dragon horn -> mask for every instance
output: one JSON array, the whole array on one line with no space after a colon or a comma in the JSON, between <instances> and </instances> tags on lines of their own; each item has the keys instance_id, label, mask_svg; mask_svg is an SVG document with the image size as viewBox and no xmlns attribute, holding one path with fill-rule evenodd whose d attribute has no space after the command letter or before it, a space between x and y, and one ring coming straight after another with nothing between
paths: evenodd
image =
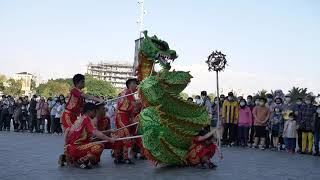
<instances>
[{"instance_id":1,"label":"dragon horn","mask_svg":"<svg viewBox=\"0 0 320 180\"><path fill-rule=\"evenodd\" d=\"M146 30L144 31L143 32L144 36L147 37L148 37L147 33L149 32Z\"/></svg>"}]
</instances>

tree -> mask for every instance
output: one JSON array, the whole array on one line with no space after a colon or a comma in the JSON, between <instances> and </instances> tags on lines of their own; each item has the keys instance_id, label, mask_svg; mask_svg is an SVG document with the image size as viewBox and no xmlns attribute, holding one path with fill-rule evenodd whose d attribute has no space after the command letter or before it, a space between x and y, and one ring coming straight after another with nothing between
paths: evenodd
<instances>
[{"instance_id":1,"label":"tree","mask_svg":"<svg viewBox=\"0 0 320 180\"><path fill-rule=\"evenodd\" d=\"M32 79L31 81L31 85L30 89L31 91L35 91L36 89L36 84L35 80Z\"/></svg>"},{"instance_id":2,"label":"tree","mask_svg":"<svg viewBox=\"0 0 320 180\"><path fill-rule=\"evenodd\" d=\"M214 93L209 93L208 95L211 101L213 101L216 96L216 94Z\"/></svg>"},{"instance_id":3,"label":"tree","mask_svg":"<svg viewBox=\"0 0 320 180\"><path fill-rule=\"evenodd\" d=\"M36 88L36 91L38 95L48 98L49 97L60 96L58 95L62 94L65 96L67 96L69 92L70 88L70 86L69 84L65 82L61 82L54 80L49 80L47 83L41 84Z\"/></svg>"},{"instance_id":4,"label":"tree","mask_svg":"<svg viewBox=\"0 0 320 180\"><path fill-rule=\"evenodd\" d=\"M262 98L266 98L267 92L267 90L263 89L261 91L257 91L259 92L255 94L253 98L253 99Z\"/></svg>"},{"instance_id":5,"label":"tree","mask_svg":"<svg viewBox=\"0 0 320 180\"><path fill-rule=\"evenodd\" d=\"M113 87L110 82L107 82L102 80L96 79L89 75L86 75L86 85L85 92L92 95L99 96L105 96L103 97L110 96L116 96L116 88Z\"/></svg>"},{"instance_id":6,"label":"tree","mask_svg":"<svg viewBox=\"0 0 320 180\"><path fill-rule=\"evenodd\" d=\"M10 79L6 81L7 86L3 89L4 94L13 96L15 97L23 95L24 91L21 90L22 86L22 82L21 80L17 80L17 81L11 78Z\"/></svg>"},{"instance_id":7,"label":"tree","mask_svg":"<svg viewBox=\"0 0 320 180\"><path fill-rule=\"evenodd\" d=\"M288 91L289 94L294 102L297 101L298 98L304 98L308 95L312 95L314 93L310 92L308 94L308 89L306 88L293 87L292 89Z\"/></svg>"},{"instance_id":8,"label":"tree","mask_svg":"<svg viewBox=\"0 0 320 180\"><path fill-rule=\"evenodd\" d=\"M6 80L6 76L5 75L1 75L0 73L0 91L4 91L4 87L5 89L4 84Z\"/></svg>"}]
</instances>

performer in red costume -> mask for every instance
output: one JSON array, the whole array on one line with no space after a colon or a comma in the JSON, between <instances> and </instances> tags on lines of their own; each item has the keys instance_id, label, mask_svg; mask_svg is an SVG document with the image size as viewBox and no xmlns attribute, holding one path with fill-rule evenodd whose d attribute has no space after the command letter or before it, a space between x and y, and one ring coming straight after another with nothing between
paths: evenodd
<instances>
[{"instance_id":1,"label":"performer in red costume","mask_svg":"<svg viewBox=\"0 0 320 180\"><path fill-rule=\"evenodd\" d=\"M191 146L187 155L187 161L190 166L196 166L200 165L202 169L203 168L206 168L206 164L210 169L217 167L216 166L215 164L211 162L211 158L213 157L217 149L217 145L214 142L214 138L215 130L210 131L210 126L208 126L200 131L199 135L194 138L192 146Z\"/></svg>"},{"instance_id":2,"label":"performer in red costume","mask_svg":"<svg viewBox=\"0 0 320 180\"><path fill-rule=\"evenodd\" d=\"M69 159L69 163L77 165L75 166L85 169L92 168L92 165L96 165L100 162L100 158L101 154L104 149L104 144L100 143L91 142L92 136L94 135L100 139L107 140L112 143L116 140L105 135L100 131L93 127L93 122L92 122L95 117L96 113L96 106L92 103L85 104L83 112L84 114L76 120L72 126L66 129L65 134L65 153Z\"/></svg>"},{"instance_id":3,"label":"performer in red costume","mask_svg":"<svg viewBox=\"0 0 320 180\"><path fill-rule=\"evenodd\" d=\"M136 92L137 90L137 79L130 79L126 81L126 89L120 93L120 96L126 96L118 100L117 104L116 115L116 127L117 129L122 128L134 122L134 116L136 115L135 111L136 101L134 95L129 95ZM115 148L115 162L116 164L123 163L123 162L127 164L134 164L131 160L131 154L132 140L124 140L126 141L117 142ZM117 137L128 137L133 135L132 133L132 129L130 126L129 128L125 128L116 132Z\"/></svg>"},{"instance_id":4,"label":"performer in red costume","mask_svg":"<svg viewBox=\"0 0 320 180\"><path fill-rule=\"evenodd\" d=\"M97 105L97 109L96 116L94 122L95 120L95 126L98 130L103 132L105 135L109 136L114 135L114 130L111 129L110 125L110 121L108 117L106 117L106 112L105 103L99 103L95 105ZM114 149L114 144L112 143L104 143L105 150L106 149Z\"/></svg>"},{"instance_id":5,"label":"performer in red costume","mask_svg":"<svg viewBox=\"0 0 320 180\"><path fill-rule=\"evenodd\" d=\"M84 104L86 99L95 101L99 102L103 102L104 101L100 99L90 95L85 94L81 91L85 86L85 76L81 74L77 74L73 77L73 81L74 87L71 89L69 97L67 101L65 111L62 113L60 121L61 121L64 130L73 125L73 124L77 119L80 115ZM59 162L60 166L64 166L64 164L66 161L66 156L62 154L62 155L59 156Z\"/></svg>"},{"instance_id":6,"label":"performer in red costume","mask_svg":"<svg viewBox=\"0 0 320 180\"><path fill-rule=\"evenodd\" d=\"M77 117L79 117L86 99L99 102L103 102L103 100L90 95L85 94L81 91L85 86L85 76L81 74L76 74L73 78L74 87L71 89L69 97L67 101L65 110L62 115L61 117L61 121L64 128L65 129L71 126L77 119Z\"/></svg>"}]
</instances>

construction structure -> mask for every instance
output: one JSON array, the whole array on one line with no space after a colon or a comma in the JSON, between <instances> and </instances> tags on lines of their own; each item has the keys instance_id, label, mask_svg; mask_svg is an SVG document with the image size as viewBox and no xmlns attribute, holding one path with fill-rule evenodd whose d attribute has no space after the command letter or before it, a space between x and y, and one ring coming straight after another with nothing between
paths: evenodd
<instances>
[{"instance_id":1,"label":"construction structure","mask_svg":"<svg viewBox=\"0 0 320 180\"><path fill-rule=\"evenodd\" d=\"M125 88L125 83L127 79L134 77L134 75L133 64L125 63L106 63L100 62L102 63L93 64L95 63L89 63L87 66L87 74L91 75L95 78L106 81L110 82L112 85L118 88Z\"/></svg>"},{"instance_id":2,"label":"construction structure","mask_svg":"<svg viewBox=\"0 0 320 180\"><path fill-rule=\"evenodd\" d=\"M13 75L13 79L16 80L21 80L22 84L21 90L24 91L24 95L28 95L29 97L32 93L32 88L31 90L32 85L32 81L34 81L35 84L34 84L36 87L36 76L30 73L26 72L19 72L21 73L17 73Z\"/></svg>"}]
</instances>

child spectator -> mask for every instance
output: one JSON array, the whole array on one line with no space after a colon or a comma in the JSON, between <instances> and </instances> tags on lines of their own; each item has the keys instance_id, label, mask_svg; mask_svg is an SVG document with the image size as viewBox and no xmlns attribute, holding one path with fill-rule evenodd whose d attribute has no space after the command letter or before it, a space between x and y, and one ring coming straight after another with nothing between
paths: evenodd
<instances>
[{"instance_id":1,"label":"child spectator","mask_svg":"<svg viewBox=\"0 0 320 180\"><path fill-rule=\"evenodd\" d=\"M288 117L288 120L285 122L283 135L286 147L288 153L293 154L295 151L296 146L297 130L297 126L296 122L294 118L294 113L290 113Z\"/></svg>"},{"instance_id":2,"label":"child spectator","mask_svg":"<svg viewBox=\"0 0 320 180\"><path fill-rule=\"evenodd\" d=\"M281 109L279 107L275 107L277 108L274 108L274 111L270 119L270 122L269 122L272 138L273 146L273 150L275 150L277 148L279 152L281 149L279 143L279 138L281 135L283 127L283 117Z\"/></svg>"},{"instance_id":3,"label":"child spectator","mask_svg":"<svg viewBox=\"0 0 320 180\"><path fill-rule=\"evenodd\" d=\"M238 127L238 136L240 144L242 147L246 147L248 142L249 136L249 128L251 127L252 121L252 113L250 107L247 106L246 100L242 99L240 102L239 116Z\"/></svg>"},{"instance_id":4,"label":"child spectator","mask_svg":"<svg viewBox=\"0 0 320 180\"><path fill-rule=\"evenodd\" d=\"M265 145L266 131L267 123L269 119L270 115L270 110L265 106L266 102L266 100L265 98L261 98L258 106L255 107L253 111L253 116L255 120L254 123L255 135L255 139L253 147L258 149L258 144L260 140L260 149L263 150L265 149Z\"/></svg>"}]
</instances>

